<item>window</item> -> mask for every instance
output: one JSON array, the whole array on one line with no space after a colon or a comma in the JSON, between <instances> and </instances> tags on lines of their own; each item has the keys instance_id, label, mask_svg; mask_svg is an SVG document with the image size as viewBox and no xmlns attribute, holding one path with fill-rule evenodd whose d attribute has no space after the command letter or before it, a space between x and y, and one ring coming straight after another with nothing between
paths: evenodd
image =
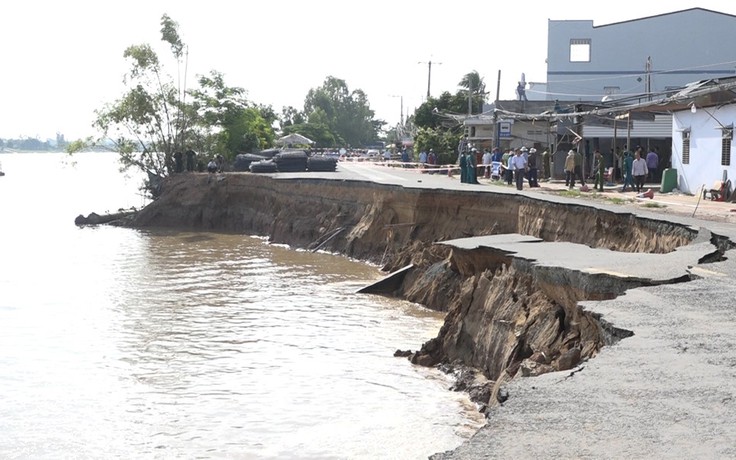
<instances>
[{"instance_id":1,"label":"window","mask_svg":"<svg viewBox=\"0 0 736 460\"><path fill-rule=\"evenodd\" d=\"M733 134L733 126L728 128L722 128L722 140L721 163L722 166L730 166L731 160L731 149Z\"/></svg>"},{"instance_id":2,"label":"window","mask_svg":"<svg viewBox=\"0 0 736 460\"><path fill-rule=\"evenodd\" d=\"M690 132L691 131L687 130L682 132L682 164L689 164L690 154Z\"/></svg>"},{"instance_id":3,"label":"window","mask_svg":"<svg viewBox=\"0 0 736 460\"><path fill-rule=\"evenodd\" d=\"M570 39L570 62L590 62L591 52L591 39Z\"/></svg>"}]
</instances>

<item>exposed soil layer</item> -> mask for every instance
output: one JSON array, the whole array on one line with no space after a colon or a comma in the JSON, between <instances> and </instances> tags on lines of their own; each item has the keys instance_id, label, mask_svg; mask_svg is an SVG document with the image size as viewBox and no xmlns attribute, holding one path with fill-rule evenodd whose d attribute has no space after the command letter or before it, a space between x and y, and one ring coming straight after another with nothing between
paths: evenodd
<instances>
[{"instance_id":1,"label":"exposed soil layer","mask_svg":"<svg viewBox=\"0 0 736 460\"><path fill-rule=\"evenodd\" d=\"M549 263L545 265L493 246L465 249L459 246L436 243L476 236L518 234L550 242L565 242L618 254L628 253L667 254L685 247L697 248L695 261L718 261L732 244L728 239L685 225L577 204L566 204L527 196L438 189L416 189L365 182L321 179L275 179L268 176L244 174L186 174L167 179L162 196L137 215L134 226L170 227L267 235L272 242L313 249L318 248L381 264L389 272L414 264L392 294L448 314L439 335L410 356L414 363L429 365L444 363L460 364L480 370L494 390L482 392L485 404L499 399L499 383L518 374L531 375L572 368L596 354L602 346L632 334L579 307L578 302L587 299L611 299L633 287L688 281L689 274L653 279L607 271L593 272Z\"/></svg>"}]
</instances>

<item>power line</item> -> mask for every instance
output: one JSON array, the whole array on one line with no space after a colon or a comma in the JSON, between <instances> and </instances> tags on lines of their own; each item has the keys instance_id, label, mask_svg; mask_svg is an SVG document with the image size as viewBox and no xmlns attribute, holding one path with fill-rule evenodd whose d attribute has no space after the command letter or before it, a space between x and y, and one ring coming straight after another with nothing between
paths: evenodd
<instances>
[{"instance_id":1,"label":"power line","mask_svg":"<svg viewBox=\"0 0 736 460\"><path fill-rule=\"evenodd\" d=\"M643 77L647 75L647 72L632 71L624 75L610 76L582 79L559 80L555 80L554 83L576 83L594 81L603 81L617 79L624 79L634 77ZM678 68L666 70L652 71L648 72L651 75L661 75L685 71L692 71L711 67L727 65L735 65L736 61L727 61L725 62L689 67Z\"/></svg>"}]
</instances>

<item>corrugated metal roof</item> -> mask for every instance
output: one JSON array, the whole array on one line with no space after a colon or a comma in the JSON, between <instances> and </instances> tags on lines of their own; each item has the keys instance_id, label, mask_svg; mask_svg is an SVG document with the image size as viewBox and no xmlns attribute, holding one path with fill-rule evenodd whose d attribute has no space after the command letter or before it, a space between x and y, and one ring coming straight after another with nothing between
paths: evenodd
<instances>
[{"instance_id":1,"label":"corrugated metal roof","mask_svg":"<svg viewBox=\"0 0 736 460\"><path fill-rule=\"evenodd\" d=\"M667 138L672 136L672 114L656 114L654 121L633 121L633 125L631 131L631 137L642 138ZM583 136L586 138L613 138L614 134L614 130L612 126L583 126ZM625 122L621 122L618 127L617 132L617 137L622 138L627 136L627 128Z\"/></svg>"}]
</instances>

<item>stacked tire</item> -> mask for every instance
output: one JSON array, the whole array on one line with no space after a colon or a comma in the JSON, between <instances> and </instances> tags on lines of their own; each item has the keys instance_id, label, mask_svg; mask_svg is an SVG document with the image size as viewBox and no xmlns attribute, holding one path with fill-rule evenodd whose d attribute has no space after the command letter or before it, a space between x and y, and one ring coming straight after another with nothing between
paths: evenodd
<instances>
[{"instance_id":1,"label":"stacked tire","mask_svg":"<svg viewBox=\"0 0 736 460\"><path fill-rule=\"evenodd\" d=\"M235 159L233 166L233 170L240 172L249 171L251 163L260 161L265 160L264 156L253 154L247 153L249 154L238 154Z\"/></svg>"},{"instance_id":2,"label":"stacked tire","mask_svg":"<svg viewBox=\"0 0 736 460\"><path fill-rule=\"evenodd\" d=\"M279 172L303 172L307 170L308 155L303 151L294 151L290 152L282 152L275 155L273 161L277 166Z\"/></svg>"},{"instance_id":3,"label":"stacked tire","mask_svg":"<svg viewBox=\"0 0 736 460\"><path fill-rule=\"evenodd\" d=\"M333 157L319 156L314 156L309 158L307 164L308 171L331 172L336 171L337 163L337 159Z\"/></svg>"},{"instance_id":4,"label":"stacked tire","mask_svg":"<svg viewBox=\"0 0 736 460\"><path fill-rule=\"evenodd\" d=\"M249 169L253 173L273 173L278 172L278 168L275 162L268 160L263 160L259 161L250 163Z\"/></svg>"},{"instance_id":5,"label":"stacked tire","mask_svg":"<svg viewBox=\"0 0 736 460\"><path fill-rule=\"evenodd\" d=\"M258 155L263 157L267 159L273 159L280 151L281 153L281 149L277 148L271 148L273 149L268 149L262 150L258 152Z\"/></svg>"}]
</instances>

